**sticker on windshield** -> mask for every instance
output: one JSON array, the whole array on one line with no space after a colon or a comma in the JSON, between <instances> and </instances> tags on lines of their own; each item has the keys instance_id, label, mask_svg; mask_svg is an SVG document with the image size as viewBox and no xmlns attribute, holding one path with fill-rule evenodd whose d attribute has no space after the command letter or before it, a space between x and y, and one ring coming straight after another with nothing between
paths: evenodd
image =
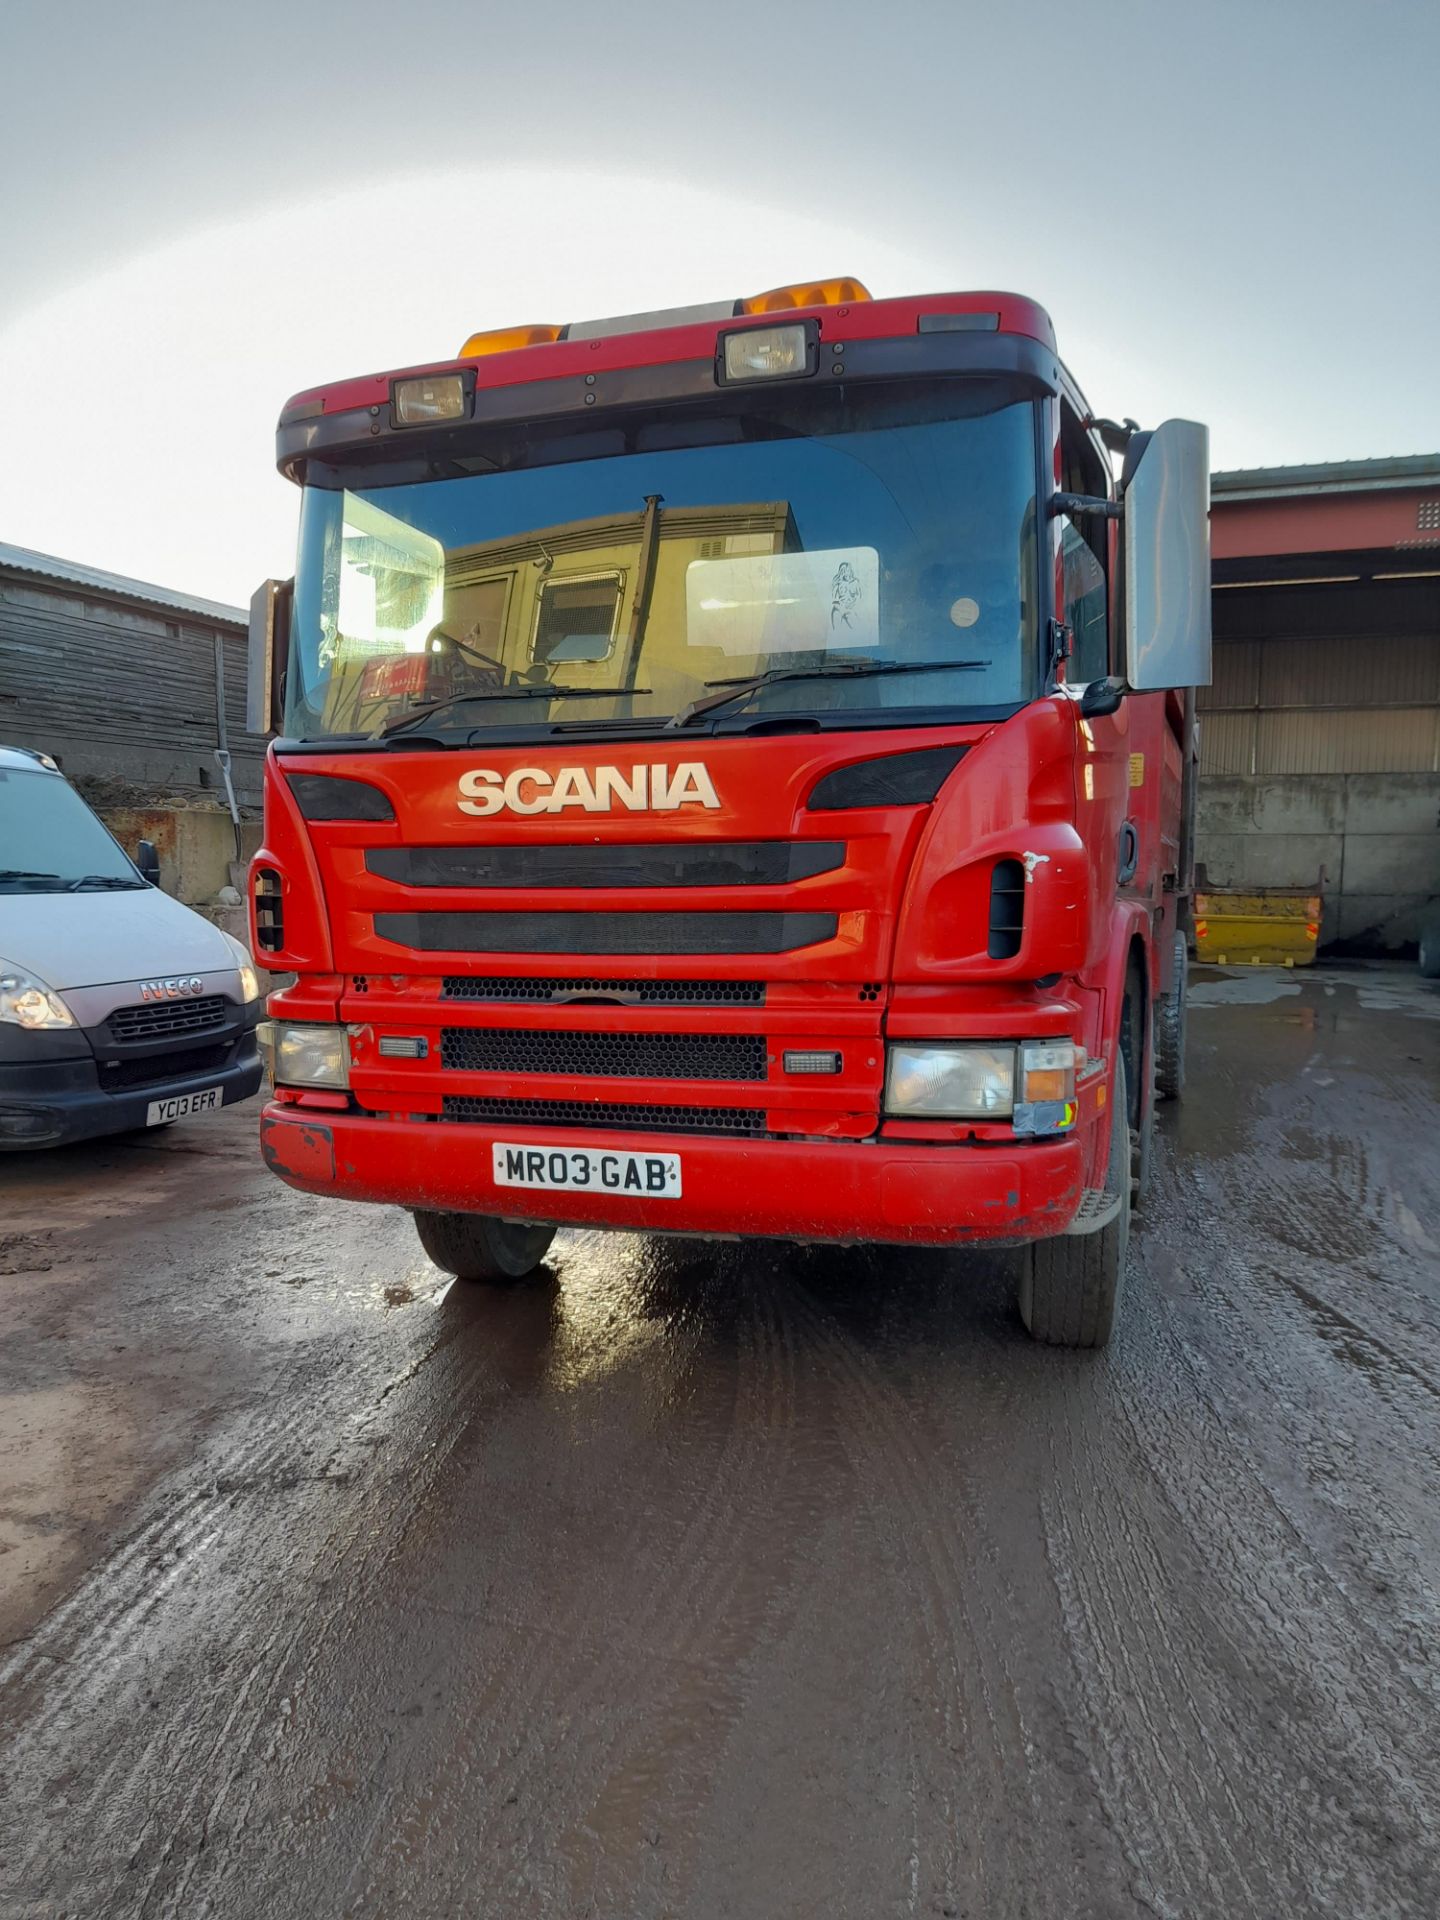
<instances>
[{"instance_id":1,"label":"sticker on windshield","mask_svg":"<svg viewBox=\"0 0 1440 1920\"><path fill-rule=\"evenodd\" d=\"M693 561L686 571L687 639L691 646L715 648L727 654L763 658L783 653L820 651L851 647L873 649L879 642L878 606L879 566L877 550L867 546L799 553L746 555Z\"/></svg>"}]
</instances>

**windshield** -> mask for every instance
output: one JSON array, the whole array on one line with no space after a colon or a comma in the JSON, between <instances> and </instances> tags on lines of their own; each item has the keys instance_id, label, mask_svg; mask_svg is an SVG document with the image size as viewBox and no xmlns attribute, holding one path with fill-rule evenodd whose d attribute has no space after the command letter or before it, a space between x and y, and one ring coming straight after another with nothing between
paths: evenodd
<instances>
[{"instance_id":1,"label":"windshield","mask_svg":"<svg viewBox=\"0 0 1440 1920\"><path fill-rule=\"evenodd\" d=\"M532 428L446 465L448 477L361 490L306 488L287 691L287 732L303 739L413 731L456 743L522 723L562 721L570 728L763 714L884 709L898 723L937 711L1008 712L1032 694L1036 664L1036 446L1033 403L999 380L972 380L801 395L725 392L722 412L656 412L539 437Z\"/></svg>"},{"instance_id":2,"label":"windshield","mask_svg":"<svg viewBox=\"0 0 1440 1920\"><path fill-rule=\"evenodd\" d=\"M97 889L103 887L140 887L146 884L114 839L72 787L54 773L0 768L0 893Z\"/></svg>"}]
</instances>

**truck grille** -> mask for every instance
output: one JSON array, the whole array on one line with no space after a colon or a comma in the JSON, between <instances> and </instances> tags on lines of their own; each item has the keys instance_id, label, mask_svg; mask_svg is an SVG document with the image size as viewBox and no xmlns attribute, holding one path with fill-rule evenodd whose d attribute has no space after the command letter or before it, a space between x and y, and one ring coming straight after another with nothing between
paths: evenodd
<instances>
[{"instance_id":1,"label":"truck grille","mask_svg":"<svg viewBox=\"0 0 1440 1920\"><path fill-rule=\"evenodd\" d=\"M412 913L376 913L373 926L379 938L416 951L547 953L642 955L754 954L786 953L834 939L839 924L836 914L817 912L538 912L437 911Z\"/></svg>"},{"instance_id":2,"label":"truck grille","mask_svg":"<svg viewBox=\"0 0 1440 1920\"><path fill-rule=\"evenodd\" d=\"M441 996L448 999L506 1003L559 1003L592 1000L647 1006L765 1006L766 987L764 982L713 980L628 980L621 979L470 976L444 976Z\"/></svg>"},{"instance_id":3,"label":"truck grille","mask_svg":"<svg viewBox=\"0 0 1440 1920\"><path fill-rule=\"evenodd\" d=\"M845 862L845 842L823 841L716 843L680 841L649 845L552 845L383 848L366 851L367 872L412 887L619 888L743 885L783 885L836 870Z\"/></svg>"},{"instance_id":4,"label":"truck grille","mask_svg":"<svg viewBox=\"0 0 1440 1920\"><path fill-rule=\"evenodd\" d=\"M456 1122L603 1127L629 1131L758 1136L765 1133L765 1111L747 1108L612 1104L572 1101L490 1099L453 1096L444 1100L443 1120Z\"/></svg>"},{"instance_id":5,"label":"truck grille","mask_svg":"<svg viewBox=\"0 0 1440 1920\"><path fill-rule=\"evenodd\" d=\"M484 1072L714 1081L764 1081L768 1065L765 1037L739 1034L599 1033L582 1031L452 1027L442 1030L442 1065L448 1069Z\"/></svg>"},{"instance_id":6,"label":"truck grille","mask_svg":"<svg viewBox=\"0 0 1440 1920\"><path fill-rule=\"evenodd\" d=\"M227 1015L227 1003L224 997L217 995L182 1003L169 1002L134 1005L113 1010L107 1022L111 1037L117 1043L128 1044L154 1038L201 1032L224 1025Z\"/></svg>"}]
</instances>

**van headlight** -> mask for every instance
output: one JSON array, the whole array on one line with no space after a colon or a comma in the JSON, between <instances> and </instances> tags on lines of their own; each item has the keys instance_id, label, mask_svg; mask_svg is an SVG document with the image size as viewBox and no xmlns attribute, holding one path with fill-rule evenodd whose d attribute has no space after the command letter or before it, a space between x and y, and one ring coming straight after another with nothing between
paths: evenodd
<instances>
[{"instance_id":1,"label":"van headlight","mask_svg":"<svg viewBox=\"0 0 1440 1920\"><path fill-rule=\"evenodd\" d=\"M296 1024L280 1021L262 1021L257 1028L257 1039L272 1083L278 1086L309 1087L344 1090L349 1088L349 1032L347 1026Z\"/></svg>"},{"instance_id":2,"label":"van headlight","mask_svg":"<svg viewBox=\"0 0 1440 1920\"><path fill-rule=\"evenodd\" d=\"M62 999L42 981L4 959L0 959L0 1021L31 1030L73 1028L76 1024L74 1017Z\"/></svg>"},{"instance_id":3,"label":"van headlight","mask_svg":"<svg viewBox=\"0 0 1440 1920\"><path fill-rule=\"evenodd\" d=\"M261 993L261 986L257 970L245 945L227 932L224 936L232 952L236 969L239 975L242 999L247 1004L259 998Z\"/></svg>"}]
</instances>

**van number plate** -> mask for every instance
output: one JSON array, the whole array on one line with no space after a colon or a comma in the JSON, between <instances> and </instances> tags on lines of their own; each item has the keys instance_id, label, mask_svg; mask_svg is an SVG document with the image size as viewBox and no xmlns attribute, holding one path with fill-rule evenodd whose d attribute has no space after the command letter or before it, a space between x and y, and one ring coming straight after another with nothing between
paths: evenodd
<instances>
[{"instance_id":1,"label":"van number plate","mask_svg":"<svg viewBox=\"0 0 1440 1920\"><path fill-rule=\"evenodd\" d=\"M659 1199L679 1199L682 1192L681 1157L675 1154L619 1152L581 1148L539 1147L497 1142L492 1145L494 1183L500 1186L548 1190L607 1192Z\"/></svg>"},{"instance_id":2,"label":"van number plate","mask_svg":"<svg viewBox=\"0 0 1440 1920\"><path fill-rule=\"evenodd\" d=\"M146 1126L153 1126L180 1119L186 1116L219 1108L223 1103L223 1087L214 1087L148 1103L146 1114Z\"/></svg>"}]
</instances>

